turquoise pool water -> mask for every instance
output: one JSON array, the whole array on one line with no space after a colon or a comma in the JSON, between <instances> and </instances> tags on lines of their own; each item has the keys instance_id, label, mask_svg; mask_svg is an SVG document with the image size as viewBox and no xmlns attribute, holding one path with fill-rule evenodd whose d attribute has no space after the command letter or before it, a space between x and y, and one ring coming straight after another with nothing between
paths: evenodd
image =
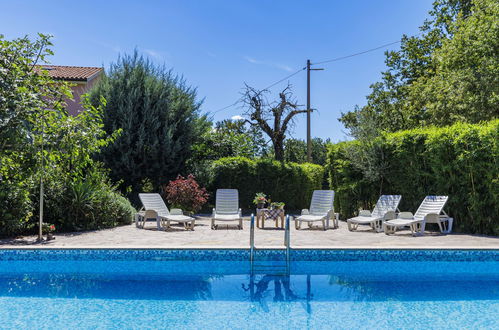
<instances>
[{"instance_id":1,"label":"turquoise pool water","mask_svg":"<svg viewBox=\"0 0 499 330\"><path fill-rule=\"evenodd\" d=\"M490 329L499 328L499 251L447 251L348 251L296 252L292 255L289 275L263 274L250 275L247 251L127 251L49 250L45 251L0 251L0 328L81 328L85 329L106 328L134 329L141 328L212 329L390 329L394 328L427 329ZM282 252L270 251L261 255L259 261L268 265L282 264Z\"/></svg>"}]
</instances>

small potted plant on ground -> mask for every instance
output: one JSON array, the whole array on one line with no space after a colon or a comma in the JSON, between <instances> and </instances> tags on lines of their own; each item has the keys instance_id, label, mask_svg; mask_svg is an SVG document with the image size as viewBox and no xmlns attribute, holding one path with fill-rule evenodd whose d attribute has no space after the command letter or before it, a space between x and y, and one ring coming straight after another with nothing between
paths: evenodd
<instances>
[{"instance_id":1,"label":"small potted plant on ground","mask_svg":"<svg viewBox=\"0 0 499 330\"><path fill-rule=\"evenodd\" d=\"M285 203L283 202L273 202L271 205L272 208L275 209L284 209Z\"/></svg>"},{"instance_id":2,"label":"small potted plant on ground","mask_svg":"<svg viewBox=\"0 0 499 330\"><path fill-rule=\"evenodd\" d=\"M255 197L253 201L254 204L256 205L258 209L262 209L264 207L266 200L267 202L266 196L267 195L261 192L260 193L256 193Z\"/></svg>"},{"instance_id":3,"label":"small potted plant on ground","mask_svg":"<svg viewBox=\"0 0 499 330\"><path fill-rule=\"evenodd\" d=\"M47 235L47 241L55 239L55 238L53 235L53 233L55 230L56 229L54 224L44 223L42 228L44 233Z\"/></svg>"}]
</instances>

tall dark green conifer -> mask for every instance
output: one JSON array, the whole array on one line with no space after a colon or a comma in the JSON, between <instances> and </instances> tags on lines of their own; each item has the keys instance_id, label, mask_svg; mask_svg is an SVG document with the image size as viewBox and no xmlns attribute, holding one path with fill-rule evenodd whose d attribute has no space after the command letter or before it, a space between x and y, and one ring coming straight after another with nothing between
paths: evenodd
<instances>
[{"instance_id":1,"label":"tall dark green conifer","mask_svg":"<svg viewBox=\"0 0 499 330\"><path fill-rule=\"evenodd\" d=\"M105 130L109 133L121 128L122 133L115 143L106 147L102 154L102 159L111 171L111 177L116 181L122 180L121 189L132 188L132 196L141 191L144 180L152 182L154 189L158 189L161 184L166 183L184 170L185 162L190 155L192 144L197 135L196 121L200 104L196 99L196 90L186 85L184 80L175 75L164 67L156 66L136 53L120 57L116 63L112 64L108 73L91 92L91 99L97 102L102 95L107 101L104 113Z\"/></svg>"}]
</instances>

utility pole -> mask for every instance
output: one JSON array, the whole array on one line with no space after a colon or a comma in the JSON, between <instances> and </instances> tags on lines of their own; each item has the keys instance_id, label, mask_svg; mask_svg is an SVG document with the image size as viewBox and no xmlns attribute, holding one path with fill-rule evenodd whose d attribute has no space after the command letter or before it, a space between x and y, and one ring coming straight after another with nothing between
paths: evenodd
<instances>
[{"instance_id":1,"label":"utility pole","mask_svg":"<svg viewBox=\"0 0 499 330\"><path fill-rule=\"evenodd\" d=\"M306 67L307 69L307 162L311 162L312 160L312 151L311 130L311 111L312 113L310 98L310 71L315 70L313 71L325 70L322 68L311 68L311 63L309 59L308 58Z\"/></svg>"}]
</instances>

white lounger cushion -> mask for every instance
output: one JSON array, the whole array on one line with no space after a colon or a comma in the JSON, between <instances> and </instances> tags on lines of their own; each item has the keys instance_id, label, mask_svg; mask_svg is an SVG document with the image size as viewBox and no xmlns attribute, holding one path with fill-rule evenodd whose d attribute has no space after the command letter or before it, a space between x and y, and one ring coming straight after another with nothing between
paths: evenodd
<instances>
[{"instance_id":1,"label":"white lounger cushion","mask_svg":"<svg viewBox=\"0 0 499 330\"><path fill-rule=\"evenodd\" d=\"M384 217L374 217L360 216L356 216L358 217L351 218L346 221L360 224L369 224L375 221L378 221L382 219Z\"/></svg>"},{"instance_id":2,"label":"white lounger cushion","mask_svg":"<svg viewBox=\"0 0 499 330\"><path fill-rule=\"evenodd\" d=\"M300 215L296 220L300 221L311 222L318 221L322 221L324 218L324 216L316 215Z\"/></svg>"},{"instance_id":3,"label":"white lounger cushion","mask_svg":"<svg viewBox=\"0 0 499 330\"><path fill-rule=\"evenodd\" d=\"M219 214L215 213L213 217L213 219L221 221L235 221L240 219L241 217L240 218L239 214Z\"/></svg>"},{"instance_id":4,"label":"white lounger cushion","mask_svg":"<svg viewBox=\"0 0 499 330\"><path fill-rule=\"evenodd\" d=\"M169 220L179 222L189 222L193 220L193 218L188 216L182 215L170 215L166 217L161 217Z\"/></svg>"}]
</instances>

